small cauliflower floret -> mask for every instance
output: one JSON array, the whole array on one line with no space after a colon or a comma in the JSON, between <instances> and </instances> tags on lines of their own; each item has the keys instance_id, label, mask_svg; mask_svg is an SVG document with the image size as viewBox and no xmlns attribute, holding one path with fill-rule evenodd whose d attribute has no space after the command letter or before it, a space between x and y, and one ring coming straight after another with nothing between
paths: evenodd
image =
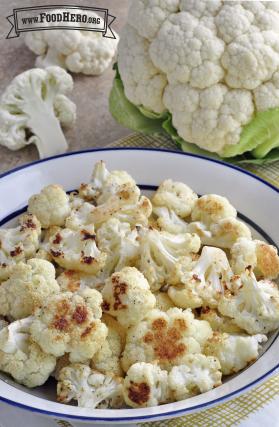
<instances>
[{"instance_id":1,"label":"small cauliflower floret","mask_svg":"<svg viewBox=\"0 0 279 427\"><path fill-rule=\"evenodd\" d=\"M92 370L89 366L81 364L72 364L60 370L57 387L57 400L62 403L67 403L73 400L77 401L79 407L81 407L93 409L97 407L106 408L104 407L117 408L123 406L123 399L122 384L121 379L112 375L104 375L98 371Z\"/></svg>"},{"instance_id":2,"label":"small cauliflower floret","mask_svg":"<svg viewBox=\"0 0 279 427\"><path fill-rule=\"evenodd\" d=\"M273 245L269 245L265 242L258 240L250 240L246 238L239 238L231 248L231 263L233 271L237 274L244 272L246 268L251 267L254 271L256 277L263 277L269 279L276 279L279 274L279 258L277 250Z\"/></svg>"},{"instance_id":3,"label":"small cauliflower floret","mask_svg":"<svg viewBox=\"0 0 279 427\"><path fill-rule=\"evenodd\" d=\"M124 267L121 271L113 273L111 277L107 279L104 287L102 291L102 295L104 300L102 307L105 312L115 317L121 325L127 328L138 323L144 318L147 313L155 307L156 300L150 289L149 284L141 272L134 267Z\"/></svg>"},{"instance_id":4,"label":"small cauliflower floret","mask_svg":"<svg viewBox=\"0 0 279 427\"><path fill-rule=\"evenodd\" d=\"M60 227L56 226L52 226L47 229L42 230L41 240L39 244L39 248L35 255L35 258L43 259L48 261L52 263L53 259L50 253L50 238L58 232L60 231Z\"/></svg>"},{"instance_id":5,"label":"small cauliflower floret","mask_svg":"<svg viewBox=\"0 0 279 427\"><path fill-rule=\"evenodd\" d=\"M224 332L231 334L235 334L244 332L243 331L243 330L235 324L231 318L223 316L221 316L219 312L215 309L209 308L210 307L206 307L202 308L201 313L199 318L202 320L206 320L210 325L213 331Z\"/></svg>"},{"instance_id":6,"label":"small cauliflower floret","mask_svg":"<svg viewBox=\"0 0 279 427\"><path fill-rule=\"evenodd\" d=\"M153 206L153 210L152 211L156 216L156 222L158 226L161 230L176 234L185 233L188 231L188 224L175 213L175 211L168 208L167 207Z\"/></svg>"},{"instance_id":7,"label":"small cauliflower floret","mask_svg":"<svg viewBox=\"0 0 279 427\"><path fill-rule=\"evenodd\" d=\"M34 256L39 246L39 240L41 233L41 226L36 217L32 214L23 214L19 219L19 226L14 228L0 229L0 280L4 280L8 278L14 265L19 262L30 258Z\"/></svg>"},{"instance_id":8,"label":"small cauliflower floret","mask_svg":"<svg viewBox=\"0 0 279 427\"><path fill-rule=\"evenodd\" d=\"M145 362L150 363L156 360L161 368L169 370L175 365L182 364L187 354L192 353L201 353L201 349L208 338L213 334L208 322L204 321L196 320L191 310L187 310L183 311L177 308L172 308L165 312L155 309L149 312L143 320L128 330L126 340L126 345L122 357L122 366L125 372L130 366L137 362Z\"/></svg>"},{"instance_id":9,"label":"small cauliflower floret","mask_svg":"<svg viewBox=\"0 0 279 427\"><path fill-rule=\"evenodd\" d=\"M65 223L65 227L74 230L79 230L84 229L88 231L89 232L94 233L94 224L90 222L90 214L93 208L92 204L85 202L81 201L83 202L77 205L79 206L73 208L70 213L70 214L66 219Z\"/></svg>"},{"instance_id":10,"label":"small cauliflower floret","mask_svg":"<svg viewBox=\"0 0 279 427\"><path fill-rule=\"evenodd\" d=\"M193 208L198 197L196 193L189 187L185 184L180 182L175 182L169 179L162 182L152 198L152 202L154 206L165 207L175 212L175 214L182 218L184 218L190 215Z\"/></svg>"},{"instance_id":11,"label":"small cauliflower floret","mask_svg":"<svg viewBox=\"0 0 279 427\"><path fill-rule=\"evenodd\" d=\"M229 375L237 372L241 370L249 364L255 361L259 357L260 343L267 341L267 336L259 334L250 336L237 334L232 335L215 331L212 336L205 345L204 352L207 356L213 356L218 358L221 366L221 370L224 375Z\"/></svg>"},{"instance_id":12,"label":"small cauliflower floret","mask_svg":"<svg viewBox=\"0 0 279 427\"><path fill-rule=\"evenodd\" d=\"M85 274L81 272L70 270L65 270L57 277L57 281L59 285L62 292L74 292L72 293L78 292L87 288L95 289L101 291L104 284L97 280L99 276L89 275Z\"/></svg>"},{"instance_id":13,"label":"small cauliflower floret","mask_svg":"<svg viewBox=\"0 0 279 427\"><path fill-rule=\"evenodd\" d=\"M30 328L32 339L39 344L43 351L58 357L70 352L69 357L71 362L85 362L93 357L93 355L102 347L107 335L107 327L101 322L100 318L102 313L101 308L102 299L101 295L98 291L91 289L86 289L78 294L74 294L67 292L56 295L49 298L43 307L36 310L34 314L35 318Z\"/></svg>"},{"instance_id":14,"label":"small cauliflower floret","mask_svg":"<svg viewBox=\"0 0 279 427\"><path fill-rule=\"evenodd\" d=\"M30 336L30 326L34 318L30 317L28 318L19 320L12 323L0 331L0 370L1 370L9 374L18 382L30 388L44 384L55 367L56 363L56 359L54 356L44 353L40 347L35 343L33 341Z\"/></svg>"},{"instance_id":15,"label":"small cauliflower floret","mask_svg":"<svg viewBox=\"0 0 279 427\"><path fill-rule=\"evenodd\" d=\"M26 317L32 314L36 308L41 306L48 297L59 292L60 291L59 286L55 279L55 268L50 262L40 259L33 258L27 261L27 264L19 263L13 267L12 272L9 279L1 284L0 289L0 315L6 316L10 316L15 319L18 319Z\"/></svg>"},{"instance_id":16,"label":"small cauliflower floret","mask_svg":"<svg viewBox=\"0 0 279 427\"><path fill-rule=\"evenodd\" d=\"M96 245L96 235L85 230L76 231L65 228L56 233L50 240L50 253L57 264L66 269L77 270L89 274L96 274L105 264L106 258L106 254L101 252Z\"/></svg>"},{"instance_id":17,"label":"small cauliflower floret","mask_svg":"<svg viewBox=\"0 0 279 427\"><path fill-rule=\"evenodd\" d=\"M156 304L155 308L156 308L162 311L167 311L171 308L175 307L174 303L173 303L166 292L162 292L158 291L159 292L155 292L154 295L156 299Z\"/></svg>"},{"instance_id":18,"label":"small cauliflower floret","mask_svg":"<svg viewBox=\"0 0 279 427\"><path fill-rule=\"evenodd\" d=\"M235 209L229 202L226 198L218 195L212 194L202 196L197 199L192 211L191 215L192 221L199 221L208 226L212 224L217 222L222 219L232 217L236 217L237 213Z\"/></svg>"},{"instance_id":19,"label":"small cauliflower floret","mask_svg":"<svg viewBox=\"0 0 279 427\"><path fill-rule=\"evenodd\" d=\"M60 185L55 185L53 184L43 188L39 194L36 194L31 197L28 202L28 211L36 216L40 222L43 228L48 228L51 226L63 226L67 217L70 213L69 197Z\"/></svg>"},{"instance_id":20,"label":"small cauliflower floret","mask_svg":"<svg viewBox=\"0 0 279 427\"><path fill-rule=\"evenodd\" d=\"M173 367L168 376L168 381L170 392L176 401L186 399L197 394L206 392L217 386L221 385L221 380L222 374L220 370L221 368L219 360L211 356L206 356L202 354L191 354L186 357L182 365Z\"/></svg>"},{"instance_id":21,"label":"small cauliflower floret","mask_svg":"<svg viewBox=\"0 0 279 427\"><path fill-rule=\"evenodd\" d=\"M168 288L168 295L176 306L183 308L195 308L205 306L216 307L221 296L224 292L225 286L228 285L233 276L225 252L218 248L204 246L202 250L201 255L197 261L189 262L187 266L185 262L180 268L179 262L176 268L176 272L171 281L181 280L176 284Z\"/></svg>"},{"instance_id":22,"label":"small cauliflower floret","mask_svg":"<svg viewBox=\"0 0 279 427\"><path fill-rule=\"evenodd\" d=\"M129 369L123 383L123 393L126 404L134 408L155 406L163 403L167 403L169 399L168 378L168 372L164 370L160 369L160 367L150 363L139 362L132 365Z\"/></svg>"},{"instance_id":23,"label":"small cauliflower floret","mask_svg":"<svg viewBox=\"0 0 279 427\"><path fill-rule=\"evenodd\" d=\"M108 329L108 334L106 339L100 350L94 355L91 361L91 367L95 369L104 374L113 374L117 376L123 376L123 371L120 362L120 357L124 347L126 333L124 328L112 317L108 315L104 314L102 320L106 325Z\"/></svg>"},{"instance_id":24,"label":"small cauliflower floret","mask_svg":"<svg viewBox=\"0 0 279 427\"><path fill-rule=\"evenodd\" d=\"M200 240L198 236L194 234L185 233L177 234L173 234L163 231L159 231L155 229L144 229L140 234L140 249L141 257L139 265L141 270L149 282L152 291L156 291L163 285L167 283L180 257L184 257L192 253L197 253L200 248Z\"/></svg>"},{"instance_id":25,"label":"small cauliflower floret","mask_svg":"<svg viewBox=\"0 0 279 427\"><path fill-rule=\"evenodd\" d=\"M257 281L253 272L248 269L240 275L241 287L226 291L219 301L218 308L221 314L232 318L235 324L246 331L250 334L267 333L276 329L279 327L279 293L278 286L274 283L268 280L263 280Z\"/></svg>"}]
</instances>

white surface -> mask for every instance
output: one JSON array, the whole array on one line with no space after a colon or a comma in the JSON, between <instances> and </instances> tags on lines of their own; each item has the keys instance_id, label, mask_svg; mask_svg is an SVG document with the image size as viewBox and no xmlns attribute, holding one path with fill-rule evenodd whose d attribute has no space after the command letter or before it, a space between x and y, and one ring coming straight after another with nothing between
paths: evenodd
<instances>
[{"instance_id":1,"label":"white surface","mask_svg":"<svg viewBox=\"0 0 279 427\"><path fill-rule=\"evenodd\" d=\"M214 193L227 196L235 207L261 227L279 244L279 229L277 225L279 206L279 200L278 193L255 178L231 168L206 160L179 154L140 150L128 150L124 150L91 152L62 157L33 165L4 177L0 181L0 200L6 201L0 205L0 219L26 205L28 198L44 186L51 183L61 183L67 191L76 188L80 182L87 182L91 174L93 164L101 159L106 161L109 169L124 169L131 173L139 184L157 185L165 178L183 181L189 185L199 194ZM15 384L10 380L0 381L0 394L10 400L45 411L58 413L62 416L95 417L109 419L113 422L124 417L127 423L134 421L135 417L153 416L152 420L167 417L169 412L180 411L176 416L181 416L183 411L195 412L199 405L213 406L220 399L227 399L237 394L242 389L246 390L247 385L257 381L278 365L279 339L275 342L257 362L221 386L207 393L183 401L152 408L115 410L92 410L65 405L49 400L52 396L47 388L40 388L29 393L24 387ZM93 421L88 421L88 425L94 425ZM124 424L122 419L119 424Z\"/></svg>"}]
</instances>

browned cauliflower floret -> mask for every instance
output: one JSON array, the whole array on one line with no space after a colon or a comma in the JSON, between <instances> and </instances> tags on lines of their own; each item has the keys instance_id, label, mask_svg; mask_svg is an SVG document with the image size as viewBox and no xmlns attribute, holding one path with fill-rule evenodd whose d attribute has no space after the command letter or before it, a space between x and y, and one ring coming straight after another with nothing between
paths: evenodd
<instances>
[{"instance_id":1,"label":"browned cauliflower floret","mask_svg":"<svg viewBox=\"0 0 279 427\"><path fill-rule=\"evenodd\" d=\"M47 228L53 225L59 226L63 226L67 217L70 213L70 209L69 198L61 186L52 184L42 189L40 193L34 195L29 199L28 204L28 211L36 216L39 220L43 228Z\"/></svg>"},{"instance_id":2,"label":"browned cauliflower floret","mask_svg":"<svg viewBox=\"0 0 279 427\"><path fill-rule=\"evenodd\" d=\"M235 324L231 318L224 316L223 316L215 309L213 309L208 307L204 307L203 309L202 307L201 313L199 318L202 320L206 320L210 325L213 331L224 332L233 334L236 333L242 333L244 329L242 329Z\"/></svg>"},{"instance_id":3,"label":"browned cauliflower floret","mask_svg":"<svg viewBox=\"0 0 279 427\"><path fill-rule=\"evenodd\" d=\"M39 344L42 349L47 353L58 357L68 353L71 362L83 362L91 359L96 352L102 347L107 335L107 327L101 322L100 318L102 313L101 308L102 299L101 295L97 290L87 289L78 294L74 294L67 292L50 297L43 307L35 311L35 318L30 328L32 339Z\"/></svg>"},{"instance_id":4,"label":"browned cauliflower floret","mask_svg":"<svg viewBox=\"0 0 279 427\"><path fill-rule=\"evenodd\" d=\"M70 270L65 270L57 277L57 281L59 285L62 292L74 292L72 293L78 292L87 288L95 289L101 291L105 283L101 281L98 276L86 274L78 271Z\"/></svg>"}]
</instances>

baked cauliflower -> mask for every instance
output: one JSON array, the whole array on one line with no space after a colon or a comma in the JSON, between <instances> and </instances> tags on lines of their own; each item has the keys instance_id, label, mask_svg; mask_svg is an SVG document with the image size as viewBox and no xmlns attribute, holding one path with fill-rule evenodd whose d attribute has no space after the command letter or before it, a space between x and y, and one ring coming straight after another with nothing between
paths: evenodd
<instances>
[{"instance_id":1,"label":"baked cauliflower","mask_svg":"<svg viewBox=\"0 0 279 427\"><path fill-rule=\"evenodd\" d=\"M190 309L183 311L177 308L172 308L165 312L155 309L149 312L141 322L127 330L126 345L122 357L122 366L125 372L136 362L145 362L150 363L156 360L160 368L170 370L173 366L182 364L187 354L192 353L200 353L205 341L212 335L212 331L208 322L195 319L193 314Z\"/></svg>"},{"instance_id":2,"label":"baked cauliflower","mask_svg":"<svg viewBox=\"0 0 279 427\"><path fill-rule=\"evenodd\" d=\"M120 378L110 375L105 375L97 371L90 369L90 366L75 363L65 367L60 372L57 385L57 400L62 403L67 403L73 400L77 401L79 407L81 407L93 409L100 406L103 408L111 407L115 408L123 406L122 387L122 383Z\"/></svg>"},{"instance_id":3,"label":"baked cauliflower","mask_svg":"<svg viewBox=\"0 0 279 427\"><path fill-rule=\"evenodd\" d=\"M10 316L14 319L20 319L28 316L32 314L36 308L41 306L48 298L55 294L59 293L60 289L58 284L55 279L55 268L51 263L45 260L33 258L35 259L30 259L25 263L21 262L14 266L9 279L0 285L0 315L6 316Z\"/></svg>"},{"instance_id":4,"label":"baked cauliflower","mask_svg":"<svg viewBox=\"0 0 279 427\"><path fill-rule=\"evenodd\" d=\"M172 233L177 234L184 233L188 232L188 223L186 222L176 214L174 210L169 209L168 207L162 206L153 206L152 211L156 219L155 223L158 229Z\"/></svg>"},{"instance_id":5,"label":"baked cauliflower","mask_svg":"<svg viewBox=\"0 0 279 427\"><path fill-rule=\"evenodd\" d=\"M224 375L229 375L237 372L244 368L249 364L255 361L259 357L260 343L264 343L268 338L264 335L258 334L249 336L245 335L224 333L215 331L212 336L205 345L204 350L204 355L216 357L219 361L221 366L221 370Z\"/></svg>"},{"instance_id":6,"label":"baked cauliflower","mask_svg":"<svg viewBox=\"0 0 279 427\"><path fill-rule=\"evenodd\" d=\"M34 314L34 320L31 325L30 330L32 339L47 353L59 357L70 352L69 357L71 362L84 362L92 358L95 353L102 347L107 335L107 327L100 320L102 313L101 307L102 297L100 293L93 289L86 289L77 294L73 294L69 292L60 293L49 298L42 307L37 309Z\"/></svg>"},{"instance_id":7,"label":"baked cauliflower","mask_svg":"<svg viewBox=\"0 0 279 427\"><path fill-rule=\"evenodd\" d=\"M156 303L155 308L160 310L161 311L167 311L171 308L175 307L174 303L173 303L166 292L164 292L158 291L154 293L154 295L156 299Z\"/></svg>"},{"instance_id":8,"label":"baked cauliflower","mask_svg":"<svg viewBox=\"0 0 279 427\"><path fill-rule=\"evenodd\" d=\"M106 280L105 285L102 291L103 300L103 311L115 317L122 326L127 328L138 323L145 317L147 313L155 307L156 299L150 290L149 284L142 273L134 267L124 267L123 269L112 274L111 277Z\"/></svg>"},{"instance_id":9,"label":"baked cauliflower","mask_svg":"<svg viewBox=\"0 0 279 427\"><path fill-rule=\"evenodd\" d=\"M19 320L12 323L0 330L0 370L1 370L9 374L19 383L31 388L44 384L54 369L56 364L56 359L53 355L47 354L33 341L30 335L30 327L33 321L32 317Z\"/></svg>"},{"instance_id":10,"label":"baked cauliflower","mask_svg":"<svg viewBox=\"0 0 279 427\"><path fill-rule=\"evenodd\" d=\"M84 290L88 288L95 289L101 291L104 285L104 282L100 281L99 282L100 276L91 275L83 273L78 271L70 270L65 270L57 277L57 281L59 285L62 292L70 292L77 293Z\"/></svg>"},{"instance_id":11,"label":"baked cauliflower","mask_svg":"<svg viewBox=\"0 0 279 427\"><path fill-rule=\"evenodd\" d=\"M210 325L213 331L224 332L231 334L234 334L243 333L243 330L234 323L233 319L229 318L230 317L223 316L219 313L217 309L215 309L207 307L203 307L200 314L199 318L202 320L206 320Z\"/></svg>"},{"instance_id":12,"label":"baked cauliflower","mask_svg":"<svg viewBox=\"0 0 279 427\"><path fill-rule=\"evenodd\" d=\"M123 393L126 404L134 408L155 406L163 403L167 403L169 399L168 377L168 373L166 370L162 370L159 366L149 363L139 362L132 365L129 369L123 383Z\"/></svg>"}]
</instances>

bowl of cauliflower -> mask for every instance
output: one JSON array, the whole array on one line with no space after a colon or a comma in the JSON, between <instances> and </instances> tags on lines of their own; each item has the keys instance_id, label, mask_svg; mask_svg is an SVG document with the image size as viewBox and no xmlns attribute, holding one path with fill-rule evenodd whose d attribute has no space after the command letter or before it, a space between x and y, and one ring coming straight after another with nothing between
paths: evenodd
<instances>
[{"instance_id":1,"label":"bowl of cauliflower","mask_svg":"<svg viewBox=\"0 0 279 427\"><path fill-rule=\"evenodd\" d=\"M278 370L279 333L279 292L276 280L279 275L278 189L241 169L213 160L189 154L156 150L122 148L93 150L62 155L36 162L6 173L0 179L1 206L0 211L0 400L43 415L90 424L119 422L123 424L171 418L208 408L244 392Z\"/></svg>"}]
</instances>

